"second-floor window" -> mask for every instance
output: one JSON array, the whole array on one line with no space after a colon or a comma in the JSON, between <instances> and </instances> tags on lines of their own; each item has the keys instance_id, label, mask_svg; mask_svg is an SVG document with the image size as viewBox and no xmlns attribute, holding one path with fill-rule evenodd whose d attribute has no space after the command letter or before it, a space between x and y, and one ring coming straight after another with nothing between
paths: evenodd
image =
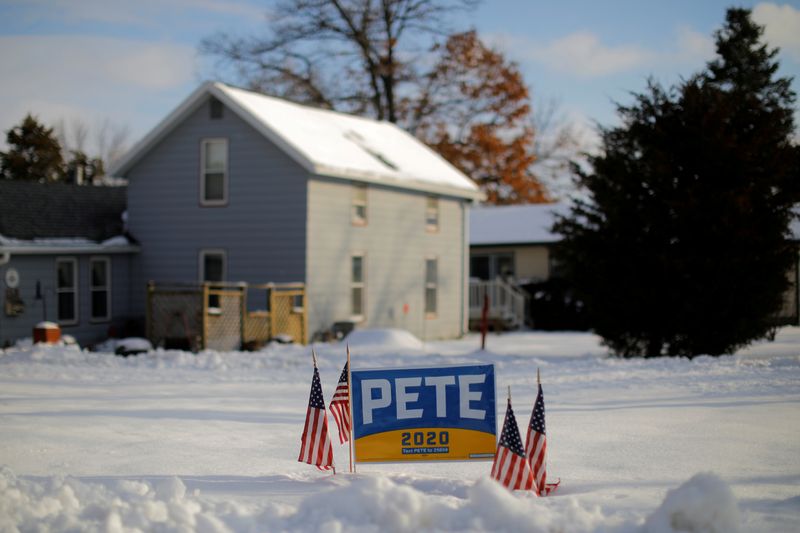
<instances>
[{"instance_id":1,"label":"second-floor window","mask_svg":"<svg viewBox=\"0 0 800 533\"><path fill-rule=\"evenodd\" d=\"M201 162L200 191L201 205L208 206L219 206L227 204L228 198L228 144L227 139L204 139L201 144Z\"/></svg>"},{"instance_id":2,"label":"second-floor window","mask_svg":"<svg viewBox=\"0 0 800 533\"><path fill-rule=\"evenodd\" d=\"M352 190L351 220L353 225L367 225L367 185L354 184Z\"/></svg>"},{"instance_id":3,"label":"second-floor window","mask_svg":"<svg viewBox=\"0 0 800 533\"><path fill-rule=\"evenodd\" d=\"M425 216L426 230L430 232L437 232L439 228L439 202L437 197L431 196L426 197L426 209Z\"/></svg>"}]
</instances>

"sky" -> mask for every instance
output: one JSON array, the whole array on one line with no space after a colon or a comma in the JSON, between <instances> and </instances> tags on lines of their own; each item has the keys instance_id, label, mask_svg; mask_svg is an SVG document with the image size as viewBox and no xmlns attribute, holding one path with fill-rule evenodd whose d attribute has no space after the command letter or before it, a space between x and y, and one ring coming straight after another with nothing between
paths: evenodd
<instances>
[{"instance_id":1,"label":"sky","mask_svg":"<svg viewBox=\"0 0 800 533\"><path fill-rule=\"evenodd\" d=\"M220 77L212 59L197 53L199 40L219 32L241 35L256 34L264 28L272 2L233 0L0 0L0 115L1 147L5 145L5 133L30 112L51 127L61 120L68 127L79 120L90 127L90 145L104 121L129 130L129 145L141 138L204 81ZM587 143L594 142L593 125L612 125L616 119L615 103L631 103L631 92L642 91L649 76L668 86L700 70L714 54L713 32L721 26L730 0L616 0L612 1L570 0L547 2L528 0L485 0L477 8L454 19L454 27L474 27L483 38L518 63L533 94L534 113L557 101L559 116L578 125ZM784 2L740 2L735 5L752 8L755 20L765 27L765 38L771 46L780 47L780 75L794 77L793 89L800 94L800 0Z\"/></svg>"}]
</instances>

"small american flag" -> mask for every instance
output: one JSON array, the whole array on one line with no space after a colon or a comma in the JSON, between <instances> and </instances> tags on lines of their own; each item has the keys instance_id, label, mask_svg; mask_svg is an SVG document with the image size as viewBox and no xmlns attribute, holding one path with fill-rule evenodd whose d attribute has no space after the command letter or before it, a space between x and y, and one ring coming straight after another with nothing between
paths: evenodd
<instances>
[{"instance_id":1,"label":"small american flag","mask_svg":"<svg viewBox=\"0 0 800 533\"><path fill-rule=\"evenodd\" d=\"M315 364L306 419L301 441L301 448L298 461L315 465L321 469L327 470L333 468L333 452L328 433L328 423L318 369Z\"/></svg>"},{"instance_id":2,"label":"small american flag","mask_svg":"<svg viewBox=\"0 0 800 533\"><path fill-rule=\"evenodd\" d=\"M542 387L539 383L537 397L535 402L527 432L526 442L527 458L534 476L539 496L545 496L556 490L560 482L549 484L546 483L547 476L546 471L546 449L547 447L545 425L545 410Z\"/></svg>"},{"instance_id":3,"label":"small american flag","mask_svg":"<svg viewBox=\"0 0 800 533\"><path fill-rule=\"evenodd\" d=\"M332 400L330 404L330 409L338 428L340 441L340 444L347 442L350 434L351 426L349 399L348 363L346 363L342 372Z\"/></svg>"},{"instance_id":4,"label":"small american flag","mask_svg":"<svg viewBox=\"0 0 800 533\"><path fill-rule=\"evenodd\" d=\"M492 469L490 476L511 490L535 490L535 484L534 477L526 458L517 424L509 397L505 418Z\"/></svg>"}]
</instances>

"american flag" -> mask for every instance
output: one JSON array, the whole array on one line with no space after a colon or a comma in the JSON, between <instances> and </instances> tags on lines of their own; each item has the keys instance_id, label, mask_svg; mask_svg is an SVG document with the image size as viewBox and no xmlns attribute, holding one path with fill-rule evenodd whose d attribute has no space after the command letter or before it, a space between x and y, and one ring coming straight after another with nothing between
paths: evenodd
<instances>
[{"instance_id":1,"label":"american flag","mask_svg":"<svg viewBox=\"0 0 800 533\"><path fill-rule=\"evenodd\" d=\"M526 458L517 424L509 398L504 422L491 474L492 477L511 490L535 490L535 484L534 477Z\"/></svg>"},{"instance_id":2,"label":"american flag","mask_svg":"<svg viewBox=\"0 0 800 533\"><path fill-rule=\"evenodd\" d=\"M298 461L315 465L321 469L327 470L333 468L333 452L328 433L328 423L318 369L315 364L306 419L301 441L301 448Z\"/></svg>"},{"instance_id":3,"label":"american flag","mask_svg":"<svg viewBox=\"0 0 800 533\"><path fill-rule=\"evenodd\" d=\"M527 432L526 442L527 458L534 476L536 484L536 489L539 496L545 496L556 490L560 482L553 484L546 484L546 449L547 447L545 425L545 410L542 387L539 383L537 397L535 402Z\"/></svg>"},{"instance_id":4,"label":"american flag","mask_svg":"<svg viewBox=\"0 0 800 533\"><path fill-rule=\"evenodd\" d=\"M332 400L330 404L330 409L338 428L340 441L340 444L347 442L350 434L351 426L349 399L348 363L346 363L342 372Z\"/></svg>"}]
</instances>

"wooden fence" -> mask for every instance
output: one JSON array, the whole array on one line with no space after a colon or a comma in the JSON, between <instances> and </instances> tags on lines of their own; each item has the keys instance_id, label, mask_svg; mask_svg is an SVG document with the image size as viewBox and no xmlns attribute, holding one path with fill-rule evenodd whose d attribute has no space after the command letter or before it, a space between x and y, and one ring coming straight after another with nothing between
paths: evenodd
<instances>
[{"instance_id":1,"label":"wooden fence","mask_svg":"<svg viewBox=\"0 0 800 533\"><path fill-rule=\"evenodd\" d=\"M256 349L272 340L306 344L308 340L305 286L301 283L270 283L260 284L209 282L200 284L149 282L147 293L147 338L156 346L196 351L207 349L226 351L245 349Z\"/></svg>"}]
</instances>

